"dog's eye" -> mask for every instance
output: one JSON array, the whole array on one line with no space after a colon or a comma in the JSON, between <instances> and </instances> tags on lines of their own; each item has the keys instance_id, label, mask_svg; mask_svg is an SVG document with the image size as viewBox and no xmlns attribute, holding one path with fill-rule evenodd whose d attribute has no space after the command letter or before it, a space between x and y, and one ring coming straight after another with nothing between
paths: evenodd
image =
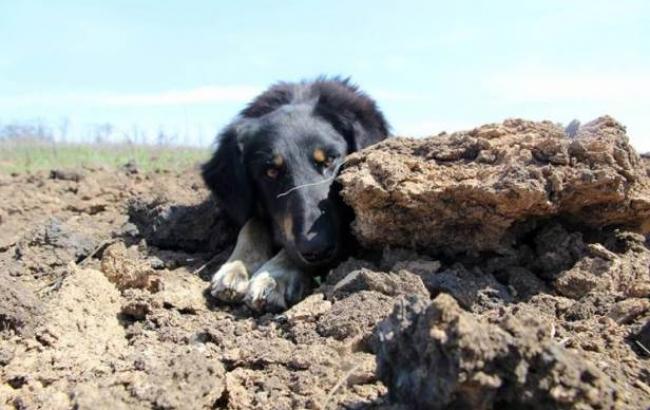
<instances>
[{"instance_id":1,"label":"dog's eye","mask_svg":"<svg viewBox=\"0 0 650 410\"><path fill-rule=\"evenodd\" d=\"M324 166L328 168L332 166L339 157L338 155L334 154L329 154L323 164Z\"/></svg>"},{"instance_id":2,"label":"dog's eye","mask_svg":"<svg viewBox=\"0 0 650 410\"><path fill-rule=\"evenodd\" d=\"M277 179L280 173L280 171L278 168L274 167L268 167L266 171L266 176L272 179Z\"/></svg>"},{"instance_id":3,"label":"dog's eye","mask_svg":"<svg viewBox=\"0 0 650 410\"><path fill-rule=\"evenodd\" d=\"M324 168L328 168L332 166L333 163L337 156L327 153L321 149L316 149L313 154L313 158L316 164L317 165Z\"/></svg>"},{"instance_id":4,"label":"dog's eye","mask_svg":"<svg viewBox=\"0 0 650 410\"><path fill-rule=\"evenodd\" d=\"M314 150L313 154L313 158L316 164L320 165L324 165L327 161L328 157L324 150L318 148Z\"/></svg>"}]
</instances>

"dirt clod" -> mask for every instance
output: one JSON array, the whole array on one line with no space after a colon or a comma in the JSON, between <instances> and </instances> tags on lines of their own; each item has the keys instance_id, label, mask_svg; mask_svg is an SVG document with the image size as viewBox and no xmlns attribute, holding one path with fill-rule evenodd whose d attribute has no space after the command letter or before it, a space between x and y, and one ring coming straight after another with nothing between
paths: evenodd
<instances>
[{"instance_id":1,"label":"dirt clod","mask_svg":"<svg viewBox=\"0 0 650 410\"><path fill-rule=\"evenodd\" d=\"M81 181L84 177L84 173L78 170L72 169L55 169L50 171L50 178L55 179L70 181L77 182Z\"/></svg>"},{"instance_id":2,"label":"dirt clod","mask_svg":"<svg viewBox=\"0 0 650 410\"><path fill-rule=\"evenodd\" d=\"M43 311L43 307L40 301L33 292L22 283L16 279L12 278L5 274L0 274L0 332L8 331L12 331L25 336L30 335L38 322Z\"/></svg>"},{"instance_id":3,"label":"dirt clod","mask_svg":"<svg viewBox=\"0 0 650 410\"><path fill-rule=\"evenodd\" d=\"M165 249L178 249L193 252L218 251L233 243L236 233L214 201L210 199L199 203L192 203L185 205L177 204L174 199L168 200L158 198L153 202L147 202L139 198L129 202L129 215L132 222L139 228L140 232L149 244Z\"/></svg>"},{"instance_id":4,"label":"dirt clod","mask_svg":"<svg viewBox=\"0 0 650 410\"><path fill-rule=\"evenodd\" d=\"M161 278L151 265L148 260L139 260L137 250L129 252L123 242L118 242L105 249L102 256L101 265L101 269L108 279L118 287L118 289L135 288L146 289L153 292L160 291L163 287Z\"/></svg>"},{"instance_id":5,"label":"dirt clod","mask_svg":"<svg viewBox=\"0 0 650 410\"><path fill-rule=\"evenodd\" d=\"M442 294L430 303L414 297L396 307L392 315L379 325L377 332L382 344L378 352L379 376L388 386L390 394L398 401L419 408L443 409L450 408L488 409L502 407L541 409L552 408L613 408L617 402L616 385L608 376L576 354L565 349L545 335L542 324L529 317L525 323L513 315L505 315L496 323L481 323L471 314L462 310L452 297Z\"/></svg>"},{"instance_id":6,"label":"dirt clod","mask_svg":"<svg viewBox=\"0 0 650 410\"><path fill-rule=\"evenodd\" d=\"M327 294L328 299L333 300L339 300L363 290L374 291L388 296L405 295L410 294L428 296L428 292L420 278L406 270L402 270L394 273L376 272L369 269L362 268L351 272L346 276L335 284Z\"/></svg>"},{"instance_id":7,"label":"dirt clod","mask_svg":"<svg viewBox=\"0 0 650 410\"><path fill-rule=\"evenodd\" d=\"M518 223L535 218L563 217L593 227L622 224L646 230L650 230L650 184L640 158L629 144L624 127L609 117L602 117L581 127L574 139L567 138L562 128L554 123L512 120L480 127L470 131L445 134L425 139L396 138L387 140L350 156L340 178L343 198L355 211L354 233L368 247L395 246L417 248L451 255L480 251L501 251L508 247Z\"/></svg>"}]
</instances>

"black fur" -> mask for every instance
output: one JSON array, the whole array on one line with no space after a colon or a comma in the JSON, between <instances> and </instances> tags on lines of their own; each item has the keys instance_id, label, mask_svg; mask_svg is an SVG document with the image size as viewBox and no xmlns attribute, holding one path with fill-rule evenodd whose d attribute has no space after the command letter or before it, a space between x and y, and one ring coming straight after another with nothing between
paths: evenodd
<instances>
[{"instance_id":1,"label":"black fur","mask_svg":"<svg viewBox=\"0 0 650 410\"><path fill-rule=\"evenodd\" d=\"M334 259L341 252L340 240L347 222L340 198L332 188L332 181L346 155L386 138L388 134L388 125L374 101L346 79L322 77L310 82L276 84L252 101L218 137L218 146L214 156L201 168L205 183L220 200L230 216L241 226L253 216L265 218L270 222L277 245L284 247L296 262L306 267L313 267ZM276 179L266 175L275 155L281 155L285 161ZM328 158L327 167L315 163L312 156L315 149L326 150ZM285 194L292 188L300 185L308 186ZM290 216L290 233L285 227Z\"/></svg>"},{"instance_id":2,"label":"black fur","mask_svg":"<svg viewBox=\"0 0 650 410\"><path fill-rule=\"evenodd\" d=\"M244 224L254 212L253 205L253 192L241 154L237 145L236 132L233 128L228 128L220 136L220 145L210 160L202 166L202 176L207 186L211 189L215 196L221 200L223 205L231 218L240 225Z\"/></svg>"}]
</instances>

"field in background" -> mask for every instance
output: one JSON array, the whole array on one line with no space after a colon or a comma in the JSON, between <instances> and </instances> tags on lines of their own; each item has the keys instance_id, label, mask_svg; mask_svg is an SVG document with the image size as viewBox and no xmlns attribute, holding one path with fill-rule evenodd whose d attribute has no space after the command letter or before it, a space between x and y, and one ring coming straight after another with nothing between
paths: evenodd
<instances>
[{"instance_id":1,"label":"field in background","mask_svg":"<svg viewBox=\"0 0 650 410\"><path fill-rule=\"evenodd\" d=\"M65 144L40 141L6 140L0 142L0 173L4 174L30 172L54 169L88 167L119 167L131 162L135 162L140 170L146 171L161 169L177 170L191 167L207 159L210 154L210 149L154 145L140 145L124 143L120 144Z\"/></svg>"}]
</instances>

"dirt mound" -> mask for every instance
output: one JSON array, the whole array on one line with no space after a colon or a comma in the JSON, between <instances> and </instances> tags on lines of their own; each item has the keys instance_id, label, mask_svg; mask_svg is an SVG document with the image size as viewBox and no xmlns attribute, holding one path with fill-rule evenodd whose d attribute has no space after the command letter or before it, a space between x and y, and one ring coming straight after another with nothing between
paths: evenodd
<instances>
[{"instance_id":1,"label":"dirt mound","mask_svg":"<svg viewBox=\"0 0 650 410\"><path fill-rule=\"evenodd\" d=\"M559 408L612 408L617 400L613 380L579 355L569 351L553 340L552 329L537 317L526 310L506 314L494 323L480 320L470 313L463 311L451 296L442 294L431 302L413 297L396 307L394 313L378 327L378 335L382 341L378 356L379 362L378 375L392 387L389 391L397 400L422 408L442 409L451 408L489 409L503 407L536 409Z\"/></svg>"},{"instance_id":2,"label":"dirt mound","mask_svg":"<svg viewBox=\"0 0 650 410\"><path fill-rule=\"evenodd\" d=\"M340 178L343 188L342 195L355 211L354 231L365 246L376 247L392 245L453 254L477 251L503 251L520 231L520 223L530 220L561 217L573 222L598 227L617 224L650 229L650 185L645 167L628 142L624 128L610 117L602 117L580 128L574 138L569 138L559 126L549 122L535 122L520 120L508 120L501 124L486 125L470 131L445 134L425 139L394 138L350 156Z\"/></svg>"},{"instance_id":3,"label":"dirt mound","mask_svg":"<svg viewBox=\"0 0 650 410\"><path fill-rule=\"evenodd\" d=\"M513 121L426 140L393 139L354 156L341 179L346 197L357 213L356 232L367 247L332 270L312 295L282 314L257 316L245 306L221 305L206 292L211 274L228 257L235 234L194 171L153 173L92 169L0 177L0 400L0 407L23 409L298 408L519 408L644 409L650 407L650 251L643 231L648 215L647 191L650 163L630 150L621 127L607 117L579 129L571 140L554 124Z\"/></svg>"},{"instance_id":4,"label":"dirt mound","mask_svg":"<svg viewBox=\"0 0 650 410\"><path fill-rule=\"evenodd\" d=\"M146 239L149 244L165 249L180 249L190 252L216 252L233 243L237 233L234 228L224 216L224 211L218 206L213 198L210 197L199 203L179 204L177 198L158 198L154 201L150 202L142 198L136 198L130 202L128 211L130 219L138 228L141 235Z\"/></svg>"},{"instance_id":5,"label":"dirt mound","mask_svg":"<svg viewBox=\"0 0 650 410\"><path fill-rule=\"evenodd\" d=\"M435 299L409 297L398 301L391 316L377 327L373 336L378 343L372 347L378 358L378 376L388 387L392 401L422 408L646 408L650 403L648 362L650 355L645 345L650 321L650 254L643 236L625 231L604 231L589 244L580 236L555 226L553 238L542 230L538 235L559 245L564 242L557 237L573 236L574 246L583 252L570 267L553 275L533 274L534 265L520 265L527 260L544 260L537 255L515 258L492 257L473 265L455 263L450 266L417 272ZM526 254L532 251L524 246L520 251Z\"/></svg>"},{"instance_id":6,"label":"dirt mound","mask_svg":"<svg viewBox=\"0 0 650 410\"><path fill-rule=\"evenodd\" d=\"M353 155L340 178L344 198L355 210L354 232L363 244L374 249L389 245L413 248L442 258L443 264L417 272L435 301L419 298L399 301L390 317L376 328L378 377L387 385L392 401L423 408L646 408L650 403L648 355L645 339L650 320L650 257L644 235L650 226L650 183L647 160L638 156L628 143L624 128L607 116L583 126L571 139L554 123L513 120L422 140L392 139Z\"/></svg>"},{"instance_id":7,"label":"dirt mound","mask_svg":"<svg viewBox=\"0 0 650 410\"><path fill-rule=\"evenodd\" d=\"M349 287L337 289L337 301L326 300L321 291L282 315L255 317L249 309L219 305L205 292L210 275L228 255L235 234L203 187L198 172L192 170L181 172L140 173L86 169L87 170L7 176L0 181L0 244L0 407L23 409L44 408L50 409L253 408L304 408L363 407L381 399L386 390L375 376L375 358L368 348L375 324L389 314L398 291L387 295L373 289L383 280L375 274L372 284L364 287L359 279L353 283L367 291L360 293ZM345 277L351 268L340 268ZM427 292L420 281L419 292ZM419 279L413 276L404 283Z\"/></svg>"}]
</instances>

